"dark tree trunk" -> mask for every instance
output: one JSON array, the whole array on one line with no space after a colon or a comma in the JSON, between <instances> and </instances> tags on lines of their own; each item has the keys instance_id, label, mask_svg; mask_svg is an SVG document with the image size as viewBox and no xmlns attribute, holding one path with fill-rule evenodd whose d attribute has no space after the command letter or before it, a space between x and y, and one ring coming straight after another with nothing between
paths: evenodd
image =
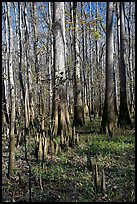
<instances>
[{"instance_id":1,"label":"dark tree trunk","mask_svg":"<svg viewBox=\"0 0 137 204\"><path fill-rule=\"evenodd\" d=\"M106 82L105 99L104 108L103 112L101 128L101 132L106 133L108 130L109 135L112 136L115 123L115 119L114 100L114 94L113 75L113 35L112 31L113 21L113 2L107 2L107 7L106 26Z\"/></svg>"},{"instance_id":2,"label":"dark tree trunk","mask_svg":"<svg viewBox=\"0 0 137 204\"><path fill-rule=\"evenodd\" d=\"M126 84L126 66L124 58L125 51L124 44L124 39L125 35L124 30L124 3L122 2L120 2L120 64L119 68L120 86L120 104L119 113L118 122L118 126L122 128L126 128L127 126L132 127L132 123L130 117L127 102Z\"/></svg>"}]
</instances>

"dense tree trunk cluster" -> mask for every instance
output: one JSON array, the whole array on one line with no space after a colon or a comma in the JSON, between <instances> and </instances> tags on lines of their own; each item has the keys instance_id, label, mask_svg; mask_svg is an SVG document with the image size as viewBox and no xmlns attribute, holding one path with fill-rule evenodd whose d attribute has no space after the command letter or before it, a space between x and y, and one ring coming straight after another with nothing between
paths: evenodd
<instances>
[{"instance_id":1,"label":"dense tree trunk cluster","mask_svg":"<svg viewBox=\"0 0 137 204\"><path fill-rule=\"evenodd\" d=\"M135 6L134 2L51 2L3 2L2 5L2 119L3 125L2 130L3 136L9 140L9 175L13 176L15 167L15 157L16 149L20 145L25 144L26 152L29 151L29 145L31 140L35 140L35 154L38 160L46 159L47 154L56 154L62 149L78 145L79 139L77 128L85 125L90 122L92 129L92 120L101 117L102 121L100 129L102 133L107 133L112 136L117 123L119 128L133 128L133 123L132 118L135 112L135 10Z\"/></svg>"}]
</instances>

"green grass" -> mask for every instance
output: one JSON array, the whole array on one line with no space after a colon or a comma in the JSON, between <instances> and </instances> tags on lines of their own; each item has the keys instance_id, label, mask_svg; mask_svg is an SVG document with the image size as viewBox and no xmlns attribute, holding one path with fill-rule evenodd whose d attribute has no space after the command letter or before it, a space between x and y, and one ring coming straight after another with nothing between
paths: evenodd
<instances>
[{"instance_id":1,"label":"green grass","mask_svg":"<svg viewBox=\"0 0 137 204\"><path fill-rule=\"evenodd\" d=\"M87 126L82 128L78 128L77 130L85 132L84 134L80 134L80 142L78 146L74 148L70 148L66 151L62 151L58 156L53 156L52 161L49 154L44 164L44 169L40 168L35 160L30 158L32 170L32 196L34 201L49 202L117 202L119 201L124 202L131 202L135 201L135 136L132 131L127 130L124 134L121 130L116 130L114 135L108 142L108 137L105 135L101 135L95 132L99 129L100 121L99 119L92 123L92 129L94 133L90 134L86 134L86 131L91 130L91 124L87 122ZM101 183L102 170L104 169L105 173L107 191L103 196L100 190L97 192L94 186L94 167L96 162L98 166L99 179L99 183ZM89 171L87 167L87 154L88 152L91 156L93 166L93 170ZM43 191L41 189L39 180L41 174L42 181ZM17 160L20 156L21 152L17 150L16 152Z\"/></svg>"},{"instance_id":2,"label":"green grass","mask_svg":"<svg viewBox=\"0 0 137 204\"><path fill-rule=\"evenodd\" d=\"M47 173L42 174L43 183L50 183L51 185L48 189L55 192L56 196L55 197L51 194L47 194L47 197L44 199L50 202L54 201L67 202L82 202L103 201L112 202L123 201L127 202L134 201L135 191L134 193L135 169L135 138L133 134L129 134L125 135L114 136L109 142L106 135L99 135L95 134L90 135L82 134L80 137L80 143L78 147L73 149L69 148L67 152L61 152L56 162L55 161L47 167L48 169ZM107 191L105 196L102 195L101 192L96 192L94 186L94 171L89 171L87 168L87 151L90 152L93 164L97 163L99 172L99 178L101 183L102 168L105 170ZM45 188L46 191L46 185Z\"/></svg>"}]
</instances>

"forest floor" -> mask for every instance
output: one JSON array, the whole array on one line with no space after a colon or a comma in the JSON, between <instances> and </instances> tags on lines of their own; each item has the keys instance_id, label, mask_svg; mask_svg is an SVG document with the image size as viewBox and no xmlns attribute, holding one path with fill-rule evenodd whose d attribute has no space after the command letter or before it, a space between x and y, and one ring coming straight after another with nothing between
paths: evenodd
<instances>
[{"instance_id":1,"label":"forest floor","mask_svg":"<svg viewBox=\"0 0 137 204\"><path fill-rule=\"evenodd\" d=\"M114 136L108 141L107 135L100 135L98 130L100 126L100 119L97 119L85 127L76 129L80 135L80 141L78 146L74 148L70 148L66 151L59 153L58 156L53 156L52 160L49 154L44 164L44 168L41 170L35 158L31 154L30 161L32 171L31 178L32 201L43 202L121 202L135 202L135 130L127 130L123 131L119 129L116 130ZM29 187L28 170L28 166L25 160L24 147L18 147L16 150L16 171L15 176L9 180L6 175L8 167L8 141L3 139L2 154L2 202L23 202L28 201L29 194L28 191ZM106 191L103 195L100 189L97 191L94 186L94 167L96 163L98 167L99 181L99 186L101 183L102 171L104 168L105 176ZM87 167L87 151L90 152L93 168L91 171ZM18 173L20 173L22 181L19 184L19 178Z\"/></svg>"}]
</instances>

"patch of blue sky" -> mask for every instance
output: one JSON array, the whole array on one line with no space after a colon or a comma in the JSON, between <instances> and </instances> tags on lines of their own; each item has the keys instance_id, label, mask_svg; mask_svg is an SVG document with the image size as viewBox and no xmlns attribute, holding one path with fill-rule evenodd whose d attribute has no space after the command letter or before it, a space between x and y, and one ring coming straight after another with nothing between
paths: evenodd
<instances>
[{"instance_id":1,"label":"patch of blue sky","mask_svg":"<svg viewBox=\"0 0 137 204\"><path fill-rule=\"evenodd\" d=\"M40 6L44 6L45 10L45 12L48 12L49 8L49 2L37 2L39 7L39 13L40 11Z\"/></svg>"},{"instance_id":2,"label":"patch of blue sky","mask_svg":"<svg viewBox=\"0 0 137 204\"><path fill-rule=\"evenodd\" d=\"M87 2L85 2L84 5L84 10L86 14L88 13L89 15L90 11L89 6Z\"/></svg>"},{"instance_id":3,"label":"patch of blue sky","mask_svg":"<svg viewBox=\"0 0 137 204\"><path fill-rule=\"evenodd\" d=\"M12 22L12 26L14 29L16 25L15 12L14 6L16 6L16 12L18 12L18 7L14 4L17 2L10 2L11 6L10 4L10 15Z\"/></svg>"},{"instance_id":4,"label":"patch of blue sky","mask_svg":"<svg viewBox=\"0 0 137 204\"><path fill-rule=\"evenodd\" d=\"M40 24L38 24L38 30L39 30L44 33L44 32L48 31L48 25L45 20L46 16L46 14L48 11L49 6L49 2L39 2L41 3L37 5L37 7L38 17L42 20Z\"/></svg>"},{"instance_id":5,"label":"patch of blue sky","mask_svg":"<svg viewBox=\"0 0 137 204\"><path fill-rule=\"evenodd\" d=\"M84 6L84 10L86 14L91 14L91 17L95 17L96 15L96 8L98 8L98 16L103 16L101 17L105 19L104 11L106 11L106 2L85 2Z\"/></svg>"}]
</instances>

